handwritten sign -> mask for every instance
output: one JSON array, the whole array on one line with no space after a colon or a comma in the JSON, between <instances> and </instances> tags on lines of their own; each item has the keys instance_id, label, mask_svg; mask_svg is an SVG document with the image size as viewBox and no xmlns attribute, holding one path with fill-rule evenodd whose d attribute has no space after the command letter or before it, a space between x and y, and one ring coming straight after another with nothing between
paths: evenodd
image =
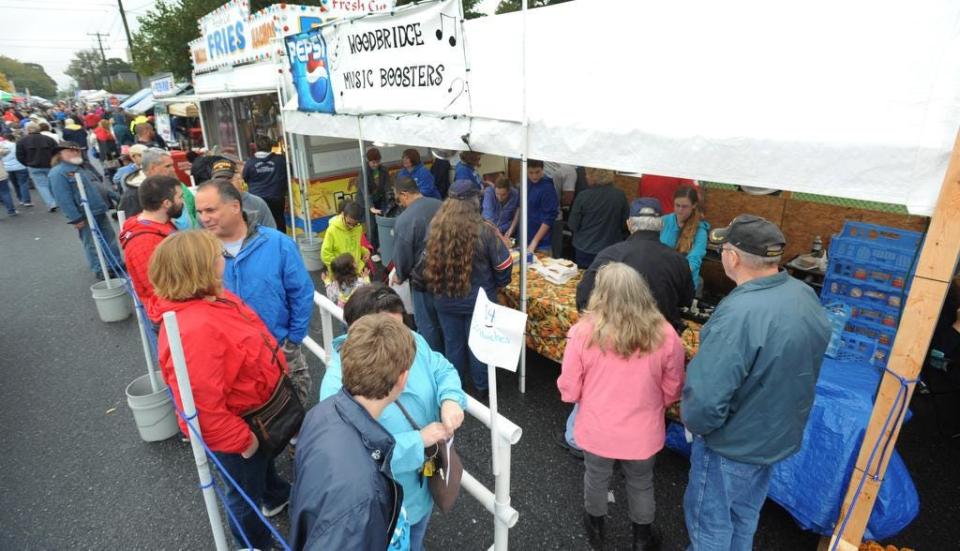
<instances>
[{"instance_id":1,"label":"handwritten sign","mask_svg":"<svg viewBox=\"0 0 960 551\"><path fill-rule=\"evenodd\" d=\"M519 311L491 302L482 288L479 291L472 318L468 344L471 351L481 362L515 372L524 343L524 333L527 315Z\"/></svg>"},{"instance_id":2,"label":"handwritten sign","mask_svg":"<svg viewBox=\"0 0 960 551\"><path fill-rule=\"evenodd\" d=\"M411 112L445 114L466 114L470 109L460 1L444 0L438 2L401 8L390 14L371 15L353 20L348 24L332 24L287 38L287 52L299 97L299 108L304 111L354 114Z\"/></svg>"}]
</instances>

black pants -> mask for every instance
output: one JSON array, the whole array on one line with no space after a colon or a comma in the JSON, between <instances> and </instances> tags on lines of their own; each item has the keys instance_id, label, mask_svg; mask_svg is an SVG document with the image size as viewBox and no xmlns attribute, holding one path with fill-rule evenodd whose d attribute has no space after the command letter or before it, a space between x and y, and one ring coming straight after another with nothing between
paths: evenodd
<instances>
[{"instance_id":1,"label":"black pants","mask_svg":"<svg viewBox=\"0 0 960 551\"><path fill-rule=\"evenodd\" d=\"M286 201L284 197L263 197L263 199L267 204L276 224L277 230L283 233L286 233L286 227L284 214Z\"/></svg>"}]
</instances>

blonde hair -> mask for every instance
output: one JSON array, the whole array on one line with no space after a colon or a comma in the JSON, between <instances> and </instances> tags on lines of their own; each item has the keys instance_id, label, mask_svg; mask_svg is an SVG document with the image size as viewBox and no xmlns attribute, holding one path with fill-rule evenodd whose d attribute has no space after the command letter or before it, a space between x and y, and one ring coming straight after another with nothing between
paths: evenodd
<instances>
[{"instance_id":1,"label":"blonde hair","mask_svg":"<svg viewBox=\"0 0 960 551\"><path fill-rule=\"evenodd\" d=\"M585 174L589 182L593 183L590 185L598 185L612 183L614 182L615 172L612 170L589 167L585 167Z\"/></svg>"},{"instance_id":2,"label":"blonde hair","mask_svg":"<svg viewBox=\"0 0 960 551\"><path fill-rule=\"evenodd\" d=\"M184 301L195 298L221 295L223 288L222 278L217 274L216 264L223 251L220 241L212 234L205 230L198 229L175 233L165 238L155 250L149 264L148 276L156 295L169 301Z\"/></svg>"},{"instance_id":3,"label":"blonde hair","mask_svg":"<svg viewBox=\"0 0 960 551\"><path fill-rule=\"evenodd\" d=\"M416 345L411 332L401 321L386 313L378 313L363 316L350 325L347 336L340 351L343 385L352 395L378 400L388 396L404 372L411 368L416 352Z\"/></svg>"},{"instance_id":4,"label":"blonde hair","mask_svg":"<svg viewBox=\"0 0 960 551\"><path fill-rule=\"evenodd\" d=\"M645 354L659 347L663 339L663 325L665 320L644 278L635 270L624 263L612 262L601 267L596 278L596 284L591 294L587 308L587 315L593 324L593 333L588 345L597 347L606 352L610 348L620 356L626 358L636 353Z\"/></svg>"}]
</instances>

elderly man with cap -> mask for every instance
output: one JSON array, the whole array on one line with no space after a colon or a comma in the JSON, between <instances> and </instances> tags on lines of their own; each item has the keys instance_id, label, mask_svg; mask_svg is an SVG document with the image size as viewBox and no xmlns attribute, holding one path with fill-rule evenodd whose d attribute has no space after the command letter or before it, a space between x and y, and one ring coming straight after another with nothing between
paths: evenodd
<instances>
[{"instance_id":1,"label":"elderly man with cap","mask_svg":"<svg viewBox=\"0 0 960 551\"><path fill-rule=\"evenodd\" d=\"M806 423L814 399L815 387L822 360L832 329L815 293L804 283L793 278L779 268L786 241L778 226L758 216L740 215L727 227L712 231L711 240L722 245L721 259L726 274L738 286L721 302L701 332L700 350L688 367L682 398L681 417L688 431L694 435L689 480L684 499L685 520L693 551L749 551L775 463L794 454L800 447Z\"/></svg>"},{"instance_id":2,"label":"elderly man with cap","mask_svg":"<svg viewBox=\"0 0 960 551\"><path fill-rule=\"evenodd\" d=\"M241 172L242 168L236 163L228 158L222 157L211 164L211 179L226 179L240 192L242 199L242 208L247 215L248 221L251 225L260 225L274 229L278 229L269 206L265 200L244 190Z\"/></svg>"},{"instance_id":3,"label":"elderly man with cap","mask_svg":"<svg viewBox=\"0 0 960 551\"><path fill-rule=\"evenodd\" d=\"M88 224L76 180L77 176L81 179L93 217L114 258L119 261L121 257L113 227L107 215L107 207L96 184L100 179L98 175L83 167L83 150L80 145L70 142L63 142L53 148L54 157L53 161L55 165L49 174L51 189L54 196L68 222L75 227L82 242L89 267L99 279L103 277L100 267L94 242L95 237Z\"/></svg>"},{"instance_id":4,"label":"elderly man with cap","mask_svg":"<svg viewBox=\"0 0 960 551\"><path fill-rule=\"evenodd\" d=\"M51 159L54 154L53 149L57 146L57 142L51 138L42 134L39 124L31 121L26 124L27 135L19 140L16 145L16 159L22 164L26 166L31 179L48 208L49 212L55 212L57 208L57 203L50 189L49 175L51 168Z\"/></svg>"},{"instance_id":5,"label":"elderly man with cap","mask_svg":"<svg viewBox=\"0 0 960 551\"><path fill-rule=\"evenodd\" d=\"M603 266L611 262L622 262L636 270L647 283L662 315L680 334L685 328L681 315L681 308L689 306L694 298L694 286L691 273L685 256L660 242L659 237L662 228L661 209L659 200L651 198L641 198L635 200L631 206L627 226L631 234L626 240L609 246L599 252L577 286L576 305L581 312L586 306L594 286L597 273ZM569 450L575 457L582 458L582 453L577 446L573 434L574 421L577 411L576 405L568 418L565 432L557 438L558 443Z\"/></svg>"}]
</instances>

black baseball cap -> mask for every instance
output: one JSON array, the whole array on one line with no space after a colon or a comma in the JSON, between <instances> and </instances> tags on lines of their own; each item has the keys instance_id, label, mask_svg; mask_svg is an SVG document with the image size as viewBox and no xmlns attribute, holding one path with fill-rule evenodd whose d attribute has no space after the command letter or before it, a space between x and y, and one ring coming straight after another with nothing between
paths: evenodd
<instances>
[{"instance_id":1,"label":"black baseball cap","mask_svg":"<svg viewBox=\"0 0 960 551\"><path fill-rule=\"evenodd\" d=\"M481 192L474 181L465 179L455 181L448 191L448 197L463 200L469 199L480 196Z\"/></svg>"},{"instance_id":2,"label":"black baseball cap","mask_svg":"<svg viewBox=\"0 0 960 551\"><path fill-rule=\"evenodd\" d=\"M736 216L727 227L715 229L710 232L710 240L716 244L729 243L738 249L754 255L765 257L778 257L783 254L786 243L785 237L779 228L771 222L761 217L748 214Z\"/></svg>"}]
</instances>

